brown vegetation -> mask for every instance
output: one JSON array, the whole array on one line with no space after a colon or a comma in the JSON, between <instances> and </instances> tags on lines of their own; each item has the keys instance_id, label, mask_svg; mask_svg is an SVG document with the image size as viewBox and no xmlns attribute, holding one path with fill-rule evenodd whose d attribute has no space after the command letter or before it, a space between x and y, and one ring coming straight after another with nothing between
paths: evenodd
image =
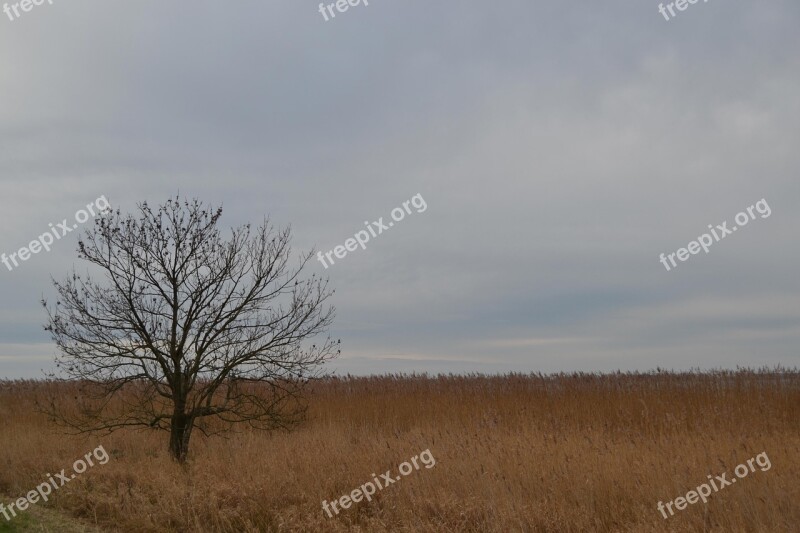
<instances>
[{"instance_id":1,"label":"brown vegetation","mask_svg":"<svg viewBox=\"0 0 800 533\"><path fill-rule=\"evenodd\" d=\"M74 393L63 385L28 382L0 383L0 406L4 423L0 437L0 492L15 499L41 483L46 473L70 469L73 461L100 444L113 456L106 465L96 466L57 492L49 506L112 531L560 531L726 531L796 531L800 520L800 375L794 372L745 372L708 374L639 374L428 378L423 376L329 379L313 385L308 422L292 433L241 432L227 438L201 438L185 468L171 462L162 438L152 433L124 430L109 436L62 437L34 407L34 397L58 385L65 403L74 402ZM670 501L706 481L707 474L719 475L765 450L773 468L750 476L665 520L656 509L657 501ZM320 504L343 495L428 448L437 466L416 471L384 490L370 503L361 503L329 519Z\"/></svg>"}]
</instances>

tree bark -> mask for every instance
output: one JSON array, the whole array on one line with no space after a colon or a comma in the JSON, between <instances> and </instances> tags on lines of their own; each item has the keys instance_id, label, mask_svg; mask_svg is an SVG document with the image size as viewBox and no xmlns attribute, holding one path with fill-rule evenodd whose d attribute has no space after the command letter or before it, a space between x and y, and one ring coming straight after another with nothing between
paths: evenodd
<instances>
[{"instance_id":1,"label":"tree bark","mask_svg":"<svg viewBox=\"0 0 800 533\"><path fill-rule=\"evenodd\" d=\"M185 464L188 455L190 438L192 432L194 419L183 412L183 409L176 408L171 420L171 433L169 447L169 451L172 458L180 464Z\"/></svg>"}]
</instances>

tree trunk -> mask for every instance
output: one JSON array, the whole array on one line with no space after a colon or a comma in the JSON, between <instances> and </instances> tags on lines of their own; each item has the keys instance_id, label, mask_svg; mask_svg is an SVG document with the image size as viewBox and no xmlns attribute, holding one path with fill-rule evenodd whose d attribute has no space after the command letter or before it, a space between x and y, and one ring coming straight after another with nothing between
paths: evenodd
<instances>
[{"instance_id":1,"label":"tree trunk","mask_svg":"<svg viewBox=\"0 0 800 533\"><path fill-rule=\"evenodd\" d=\"M189 445L194 419L176 408L171 420L171 432L169 448L170 454L174 460L181 464L185 463L188 455Z\"/></svg>"}]
</instances>

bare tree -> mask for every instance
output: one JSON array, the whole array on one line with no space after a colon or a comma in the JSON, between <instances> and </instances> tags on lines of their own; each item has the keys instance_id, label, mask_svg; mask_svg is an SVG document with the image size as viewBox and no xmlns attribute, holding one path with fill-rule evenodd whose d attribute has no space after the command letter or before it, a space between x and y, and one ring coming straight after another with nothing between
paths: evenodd
<instances>
[{"instance_id":1,"label":"bare tree","mask_svg":"<svg viewBox=\"0 0 800 533\"><path fill-rule=\"evenodd\" d=\"M274 230L267 219L256 231L248 225L233 229L229 240L222 240L217 224L223 211L175 198L153 211L146 202L139 205L137 217L121 215L119 209L103 213L79 243L79 257L92 263L103 275L105 283L96 283L91 276L73 274L62 282L52 280L60 297L54 307L42 301L49 317L46 327L61 352L57 359L61 379L76 380L80 388L78 409L67 410L53 397L44 408L55 420L79 432L110 432L123 427L153 428L170 431L169 453L177 462L185 463L193 428L208 435L230 430L238 422L262 429L290 428L302 419L306 409L301 392L310 379L318 376L322 363L338 354L338 343L327 337L319 344L309 344L311 338L324 332L333 320L334 308L324 303L332 293L318 276L300 280L301 271L314 252L299 256L296 267L290 267L290 229Z\"/></svg>"}]
</instances>

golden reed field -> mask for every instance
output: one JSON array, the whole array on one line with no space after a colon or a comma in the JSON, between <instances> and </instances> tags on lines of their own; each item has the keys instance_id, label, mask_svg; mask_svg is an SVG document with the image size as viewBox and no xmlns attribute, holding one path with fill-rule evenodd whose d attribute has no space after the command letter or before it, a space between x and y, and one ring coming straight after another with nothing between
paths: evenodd
<instances>
[{"instance_id":1,"label":"golden reed field","mask_svg":"<svg viewBox=\"0 0 800 533\"><path fill-rule=\"evenodd\" d=\"M72 469L73 462L102 444L111 460L95 466L10 523L0 516L0 531L217 531L506 532L515 531L576 532L580 531L621 532L679 531L764 532L800 531L800 375L794 371L740 371L705 374L513 375L498 377L466 376L392 376L327 379L314 384L307 421L296 431L268 434L245 431L224 438L194 435L189 464L183 469L168 458L166 433L119 432L106 436L63 436L35 409L35 397L58 385L38 382L3 382L0 389L3 426L0 435L0 501L7 504L43 483L46 474ZM336 500L390 469L395 476L399 464L429 449L436 466L422 467L330 519L320 502ZM733 476L734 468L765 451L772 467L758 469L665 520L656 504L673 500L717 475ZM75 401L71 389L62 385L63 402Z\"/></svg>"}]
</instances>

